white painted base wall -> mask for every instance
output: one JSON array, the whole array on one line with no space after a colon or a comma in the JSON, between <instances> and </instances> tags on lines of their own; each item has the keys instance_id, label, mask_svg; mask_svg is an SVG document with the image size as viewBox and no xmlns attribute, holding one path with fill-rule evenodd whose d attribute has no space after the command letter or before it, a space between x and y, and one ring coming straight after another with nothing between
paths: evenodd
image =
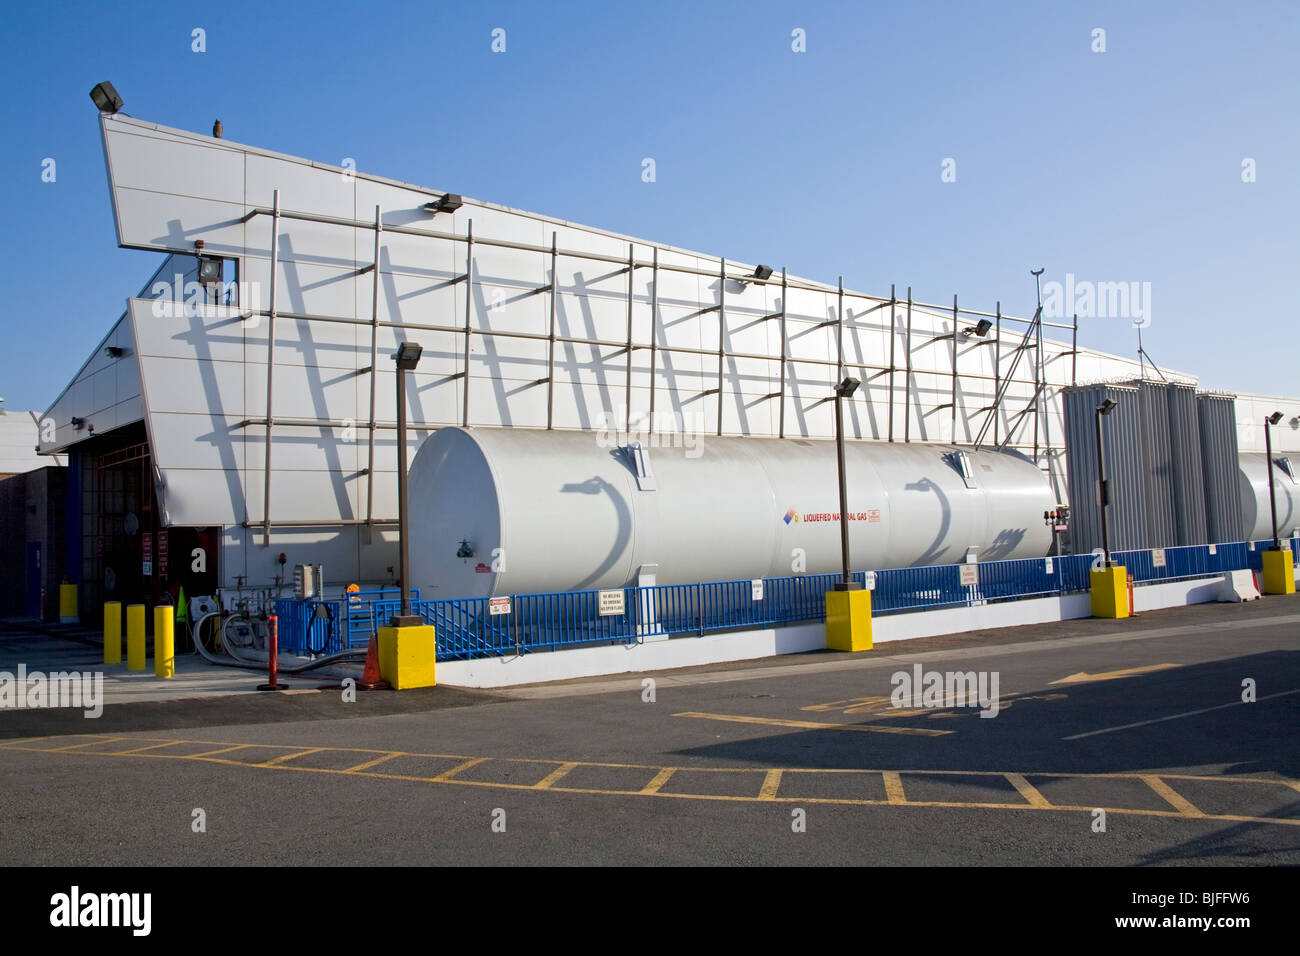
<instances>
[{"instance_id":1,"label":"white painted base wall","mask_svg":"<svg viewBox=\"0 0 1300 956\"><path fill-rule=\"evenodd\" d=\"M825 648L825 625L820 622L701 636L684 636L653 643L596 647L528 654L523 656L440 663L437 667L437 683L453 686L488 688L624 673L650 671L809 652ZM1091 612L1090 594L1079 594L887 615L873 619L873 639L876 643L1089 617ZM1169 607L1217 601L1221 581L1218 577L1142 585L1135 589L1134 602L1138 613Z\"/></svg>"}]
</instances>

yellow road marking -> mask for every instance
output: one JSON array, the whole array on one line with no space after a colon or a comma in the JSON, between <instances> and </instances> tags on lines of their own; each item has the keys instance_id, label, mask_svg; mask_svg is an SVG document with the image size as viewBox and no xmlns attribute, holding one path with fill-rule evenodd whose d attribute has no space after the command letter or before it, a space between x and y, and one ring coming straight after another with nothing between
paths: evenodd
<instances>
[{"instance_id":1,"label":"yellow road marking","mask_svg":"<svg viewBox=\"0 0 1300 956\"><path fill-rule=\"evenodd\" d=\"M954 732L948 730L885 726L878 726L867 724L844 724L759 717L696 712L682 712L673 716L782 727L798 729L851 731L933 737L950 734Z\"/></svg>"},{"instance_id":2,"label":"yellow road marking","mask_svg":"<svg viewBox=\"0 0 1300 956\"><path fill-rule=\"evenodd\" d=\"M1055 681L1050 682L1051 685L1081 683L1121 679L1174 668L1182 666L1174 663L1163 663L1094 674L1083 672L1076 673Z\"/></svg>"},{"instance_id":3,"label":"yellow road marking","mask_svg":"<svg viewBox=\"0 0 1300 956\"><path fill-rule=\"evenodd\" d=\"M45 752L68 752L76 749L82 747L90 746L99 743L109 743L128 739L123 737L104 737L79 743L56 748L48 748Z\"/></svg>"},{"instance_id":4,"label":"yellow road marking","mask_svg":"<svg viewBox=\"0 0 1300 956\"><path fill-rule=\"evenodd\" d=\"M256 764L254 766L265 767L277 766L289 760L315 753L320 752L326 748L316 747L297 750Z\"/></svg>"},{"instance_id":5,"label":"yellow road marking","mask_svg":"<svg viewBox=\"0 0 1300 956\"><path fill-rule=\"evenodd\" d=\"M1042 809L1051 809L1052 805L1039 790L1029 783L1023 775L1015 773L1006 773L1005 777L1031 806Z\"/></svg>"},{"instance_id":6,"label":"yellow road marking","mask_svg":"<svg viewBox=\"0 0 1300 956\"><path fill-rule=\"evenodd\" d=\"M449 781L463 771L492 759L487 757L480 757L466 760L447 770L433 777L428 779L436 782Z\"/></svg>"},{"instance_id":7,"label":"yellow road marking","mask_svg":"<svg viewBox=\"0 0 1300 956\"><path fill-rule=\"evenodd\" d=\"M1203 813L1186 799L1175 791L1158 776L1154 775L1139 775L1139 778L1177 810L1180 815L1190 817L1205 817Z\"/></svg>"},{"instance_id":8,"label":"yellow road marking","mask_svg":"<svg viewBox=\"0 0 1300 956\"><path fill-rule=\"evenodd\" d=\"M157 749L184 743L183 740L176 739L155 743L140 747L124 750L113 751L113 755L128 755L140 753L150 750Z\"/></svg>"},{"instance_id":9,"label":"yellow road marking","mask_svg":"<svg viewBox=\"0 0 1300 956\"><path fill-rule=\"evenodd\" d=\"M566 762L559 766L535 785L535 789L547 789L549 788L578 766L578 764L573 762Z\"/></svg>"},{"instance_id":10,"label":"yellow road marking","mask_svg":"<svg viewBox=\"0 0 1300 956\"><path fill-rule=\"evenodd\" d=\"M342 772L349 773L355 773L369 768L392 759L398 756L402 756L402 752L388 752L381 756L346 769Z\"/></svg>"},{"instance_id":11,"label":"yellow road marking","mask_svg":"<svg viewBox=\"0 0 1300 956\"><path fill-rule=\"evenodd\" d=\"M1053 805L1027 781L1026 776L1080 779L1141 780L1170 804L1173 809L1161 810L1102 806L1108 813L1176 819L1300 826L1300 819L1204 813L1167 785L1168 780L1283 786L1300 791L1300 781L1289 778L1228 777L1181 774L1089 773L1037 771L937 770L890 771L861 768L778 768L654 767L650 765L555 760L539 758L471 758L442 754L423 754L355 748L294 747L292 753L261 763L221 759L210 754L249 747L286 746L263 744L230 744L224 750L185 754L149 752L159 747L178 744L206 744L214 741L157 740L156 744L129 751L78 751L59 748L37 750L20 744L61 739L50 737L0 742L0 750L18 750L30 753L70 753L74 755L121 756L160 760L196 760L236 767L333 774L356 774L355 768L343 769L295 766L285 760L315 752L381 754L359 767L371 766L399 756L450 759L461 761L447 771L432 777L377 773L361 774L372 778L516 790L546 789L555 792L616 796L653 796L682 799L752 803L773 801L778 788L790 775L847 773L862 776L881 774L887 799L818 797L792 795L785 799L814 804L857 806L901 806L953 809L986 809L1091 813L1097 806ZM920 801L907 799L901 779L905 773L947 776L1005 776L1027 802ZM662 788L674 774L717 773L763 774L763 783L755 797L685 792L662 792ZM653 779L641 791L561 786L554 782L573 769L586 766L656 771ZM493 759L507 759L513 762L545 764L553 768L545 778L531 785L457 779L456 775L471 767ZM102 735L97 742L126 739Z\"/></svg>"},{"instance_id":12,"label":"yellow road marking","mask_svg":"<svg viewBox=\"0 0 1300 956\"><path fill-rule=\"evenodd\" d=\"M908 803L899 772L883 771L882 776L887 798L886 802L891 805L899 805Z\"/></svg>"},{"instance_id":13,"label":"yellow road marking","mask_svg":"<svg viewBox=\"0 0 1300 956\"><path fill-rule=\"evenodd\" d=\"M662 768L650 782L638 792L643 795L658 795L662 787L675 772L675 768Z\"/></svg>"},{"instance_id":14,"label":"yellow road marking","mask_svg":"<svg viewBox=\"0 0 1300 956\"><path fill-rule=\"evenodd\" d=\"M781 784L783 770L773 769L766 772L763 783L760 789L758 797L761 800L774 800Z\"/></svg>"},{"instance_id":15,"label":"yellow road marking","mask_svg":"<svg viewBox=\"0 0 1300 956\"><path fill-rule=\"evenodd\" d=\"M199 753L183 755L191 759L203 758L233 751L259 745L247 744L237 744Z\"/></svg>"}]
</instances>

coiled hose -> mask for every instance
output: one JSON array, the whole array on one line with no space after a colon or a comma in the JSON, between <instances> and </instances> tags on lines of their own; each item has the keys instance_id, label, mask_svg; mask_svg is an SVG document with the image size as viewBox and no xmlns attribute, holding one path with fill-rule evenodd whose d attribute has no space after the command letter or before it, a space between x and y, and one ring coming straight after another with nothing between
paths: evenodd
<instances>
[{"instance_id":1,"label":"coiled hose","mask_svg":"<svg viewBox=\"0 0 1300 956\"><path fill-rule=\"evenodd\" d=\"M217 618L219 622L224 618L224 611L212 611L202 616L194 623L192 634L195 646L199 653L210 663L221 666L229 666L262 671L266 670L268 663L264 660L260 661L239 656L231 645L226 644L226 651L230 659L221 659L205 646L202 636L202 627L209 618ZM297 674L340 663L364 663L366 655L364 650L350 649L300 664L276 667L281 674Z\"/></svg>"}]
</instances>

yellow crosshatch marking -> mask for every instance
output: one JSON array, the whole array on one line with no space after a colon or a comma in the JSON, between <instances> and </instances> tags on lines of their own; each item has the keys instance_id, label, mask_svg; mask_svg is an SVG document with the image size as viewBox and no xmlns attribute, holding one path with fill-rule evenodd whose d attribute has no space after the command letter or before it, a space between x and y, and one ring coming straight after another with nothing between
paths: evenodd
<instances>
[{"instance_id":1,"label":"yellow crosshatch marking","mask_svg":"<svg viewBox=\"0 0 1300 956\"><path fill-rule=\"evenodd\" d=\"M977 708L961 707L925 708L895 707L890 696L868 696L833 701L825 703L803 706L801 710L811 712L840 712L847 716L864 715L883 718L921 717L936 718L958 717L974 712ZM1069 695L1059 692L1043 694L1008 694L999 696L999 710L1006 710L1018 702L1040 701L1049 702L1066 699Z\"/></svg>"},{"instance_id":2,"label":"yellow crosshatch marking","mask_svg":"<svg viewBox=\"0 0 1300 956\"><path fill-rule=\"evenodd\" d=\"M835 730L932 737L952 734L954 731L936 729L884 726L877 726L866 724L843 724L736 715L690 712L683 712L672 716L686 717L800 729L823 730Z\"/></svg>"},{"instance_id":3,"label":"yellow crosshatch marking","mask_svg":"<svg viewBox=\"0 0 1300 956\"><path fill-rule=\"evenodd\" d=\"M1111 813L1174 819L1300 826L1300 817L1270 816L1203 812L1171 785L1178 782L1233 784L1243 793L1257 787L1280 788L1289 796L1300 791L1300 781L1294 779L1135 772L1083 773L1043 771L822 768L667 766L531 758L452 755L352 748L236 743L183 739L76 735L82 742L69 745L67 736L0 741L0 750L55 754L72 757L121 757L142 760L188 760L258 771L318 773L432 784L549 792L756 803L788 802L861 806L1007 810L1092 813L1096 808ZM1057 780L1116 781L1120 786L1140 782L1163 798L1172 808L1159 810L1129 806L1052 804L1032 781ZM973 778L1002 777L1016 792L1023 802L908 799L904 777L943 779L956 787ZM463 771L495 760L531 764L550 769L536 783L524 784L462 778ZM565 777L578 768L604 768L639 776L644 783L621 789L563 785ZM818 777L834 776L859 781L858 792L872 792L867 786L883 788L886 798L817 796L808 785ZM434 776L387 774L377 767L397 757L428 758L455 761L452 767ZM706 793L707 782L719 775L738 775L754 780L751 793ZM257 747L281 749L286 753L258 764L219 755ZM343 769L297 764L297 758L319 754L336 755L356 761ZM93 751L84 747L115 742L131 743L129 748ZM190 754L182 751L195 745L213 748ZM663 791L671 777L675 789ZM181 752L168 753L168 748L183 748Z\"/></svg>"}]
</instances>

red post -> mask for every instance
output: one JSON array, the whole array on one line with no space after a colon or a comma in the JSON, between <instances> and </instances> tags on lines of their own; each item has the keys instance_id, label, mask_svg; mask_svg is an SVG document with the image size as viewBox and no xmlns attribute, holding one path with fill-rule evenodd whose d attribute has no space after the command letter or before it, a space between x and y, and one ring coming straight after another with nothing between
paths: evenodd
<instances>
[{"instance_id":1,"label":"red post","mask_svg":"<svg viewBox=\"0 0 1300 956\"><path fill-rule=\"evenodd\" d=\"M273 614L268 616L268 682L256 688L261 691L275 691L287 689L287 685L278 682L278 616Z\"/></svg>"},{"instance_id":2,"label":"red post","mask_svg":"<svg viewBox=\"0 0 1300 956\"><path fill-rule=\"evenodd\" d=\"M1134 599L1134 577L1131 573L1127 575L1129 603L1129 608L1130 616L1137 616Z\"/></svg>"}]
</instances>

